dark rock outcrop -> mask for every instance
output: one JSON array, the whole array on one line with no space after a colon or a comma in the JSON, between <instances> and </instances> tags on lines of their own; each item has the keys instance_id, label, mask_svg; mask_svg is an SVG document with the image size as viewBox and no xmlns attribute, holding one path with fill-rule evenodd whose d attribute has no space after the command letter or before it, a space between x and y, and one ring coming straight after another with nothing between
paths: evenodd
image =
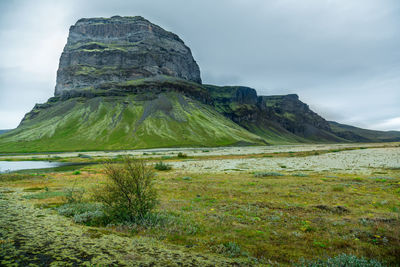
<instances>
[{"instance_id":1,"label":"dark rock outcrop","mask_svg":"<svg viewBox=\"0 0 400 267\"><path fill-rule=\"evenodd\" d=\"M278 132L286 131L302 138L318 140L333 141L341 141L338 137L333 135L329 123L316 113L311 110L308 105L300 101L298 95L294 94L270 96L257 96L256 90L248 87L236 86L229 86L221 87L210 85L203 86L208 90L213 100L213 104L217 110L232 120L248 130L262 135L262 131L267 132L274 129Z\"/></svg>"},{"instance_id":2,"label":"dark rock outcrop","mask_svg":"<svg viewBox=\"0 0 400 267\"><path fill-rule=\"evenodd\" d=\"M57 96L68 90L86 90L107 83L117 83L162 75L175 77L201 84L200 71L196 62L193 58L190 50L178 36L169 32L141 17L125 17L115 16L110 18L99 18L81 19L70 28L68 40L60 59L55 94Z\"/></svg>"}]
</instances>

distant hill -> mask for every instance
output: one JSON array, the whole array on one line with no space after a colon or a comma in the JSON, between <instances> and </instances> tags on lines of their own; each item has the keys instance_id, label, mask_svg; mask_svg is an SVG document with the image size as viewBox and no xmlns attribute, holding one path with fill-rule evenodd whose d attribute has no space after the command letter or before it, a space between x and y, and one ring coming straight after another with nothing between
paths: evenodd
<instances>
[{"instance_id":1,"label":"distant hill","mask_svg":"<svg viewBox=\"0 0 400 267\"><path fill-rule=\"evenodd\" d=\"M360 128L331 121L329 123L331 127L333 133L338 136L345 139L356 142L400 142L400 131L383 131L369 130Z\"/></svg>"},{"instance_id":2,"label":"distant hill","mask_svg":"<svg viewBox=\"0 0 400 267\"><path fill-rule=\"evenodd\" d=\"M366 130L327 121L309 108L307 104L301 102L296 94L268 96L259 96L254 88L239 86L226 86L202 85L200 70L189 49L177 35L169 32L141 17L116 17L81 19L71 27L67 43L62 53L57 74L57 81L54 95L45 104L37 104L23 119L16 129L0 134L0 152L23 152L132 149L157 147L255 145L304 143L361 142L373 142L400 141L399 132L385 132Z\"/></svg>"}]
</instances>

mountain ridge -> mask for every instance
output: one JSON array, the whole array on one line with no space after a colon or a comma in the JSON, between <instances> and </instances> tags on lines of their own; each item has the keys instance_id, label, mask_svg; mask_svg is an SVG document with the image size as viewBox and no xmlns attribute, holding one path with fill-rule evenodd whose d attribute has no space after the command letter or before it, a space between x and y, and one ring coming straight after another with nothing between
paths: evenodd
<instances>
[{"instance_id":1,"label":"mountain ridge","mask_svg":"<svg viewBox=\"0 0 400 267\"><path fill-rule=\"evenodd\" d=\"M266 96L258 95L255 89L244 86L219 86L202 84L199 67L193 57L190 50L176 34L169 32L141 17L125 17L116 16L109 18L81 19L71 27L67 43L61 55L54 96L45 103L36 105L23 119L17 128L0 136L0 152L25 152L128 149L160 147L254 145L348 142L379 142L400 140L400 132L387 133L362 129L327 121L301 101L297 94Z\"/></svg>"}]
</instances>

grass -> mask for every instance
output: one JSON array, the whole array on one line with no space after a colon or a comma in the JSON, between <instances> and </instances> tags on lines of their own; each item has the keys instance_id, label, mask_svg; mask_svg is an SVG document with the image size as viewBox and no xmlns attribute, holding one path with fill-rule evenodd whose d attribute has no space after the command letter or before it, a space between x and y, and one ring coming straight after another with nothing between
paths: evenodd
<instances>
[{"instance_id":1,"label":"grass","mask_svg":"<svg viewBox=\"0 0 400 267\"><path fill-rule=\"evenodd\" d=\"M89 165L80 169L80 174L76 175L70 171L49 173L39 177L3 181L1 185L10 188L24 188L26 196L31 196L28 200L41 207L50 206L60 202L62 190L74 186L85 189L84 203L82 207L69 204L58 208L61 214L69 217L74 222L85 225L95 226L96 231L106 231L131 237L151 238L162 244L182 246L193 252L202 254L213 253L232 259L248 259L255 265L279 264L283 266L297 264L301 266L328 266L315 264L322 262L335 262L336 258L345 253L341 260L352 260L371 259L393 265L400 263L400 206L398 201L400 194L400 170L386 170L386 181L380 181L381 177L372 179L370 175L358 173L350 174L340 174L325 172L318 173L313 171L305 175L298 170L288 174L271 171L258 173L246 172L197 173L190 170L176 169L166 172L159 172L155 179L155 186L160 193L160 205L155 212L142 220L124 224L107 225L102 216L100 207L91 201L91 189L104 182L104 171L102 165ZM190 157L192 161L201 158Z\"/></svg>"},{"instance_id":2,"label":"grass","mask_svg":"<svg viewBox=\"0 0 400 267\"><path fill-rule=\"evenodd\" d=\"M24 198L29 199L37 199L41 200L42 199L46 199L58 197L65 196L65 192L55 191L46 191L44 192L37 193L35 194L27 195L23 196Z\"/></svg>"}]
</instances>

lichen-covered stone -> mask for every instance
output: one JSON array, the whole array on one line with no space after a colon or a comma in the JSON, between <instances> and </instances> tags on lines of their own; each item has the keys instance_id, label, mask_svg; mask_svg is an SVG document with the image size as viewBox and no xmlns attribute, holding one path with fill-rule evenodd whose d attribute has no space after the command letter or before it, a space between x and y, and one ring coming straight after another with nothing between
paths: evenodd
<instances>
[{"instance_id":1,"label":"lichen-covered stone","mask_svg":"<svg viewBox=\"0 0 400 267\"><path fill-rule=\"evenodd\" d=\"M96 86L106 83L119 82L161 75L171 76L194 82L201 83L200 71L196 62L193 58L190 50L176 34L169 32L141 17L125 17L115 16L110 18L100 18L80 19L75 25L71 26L67 43L60 58L55 95L60 95L65 91Z\"/></svg>"}]
</instances>

